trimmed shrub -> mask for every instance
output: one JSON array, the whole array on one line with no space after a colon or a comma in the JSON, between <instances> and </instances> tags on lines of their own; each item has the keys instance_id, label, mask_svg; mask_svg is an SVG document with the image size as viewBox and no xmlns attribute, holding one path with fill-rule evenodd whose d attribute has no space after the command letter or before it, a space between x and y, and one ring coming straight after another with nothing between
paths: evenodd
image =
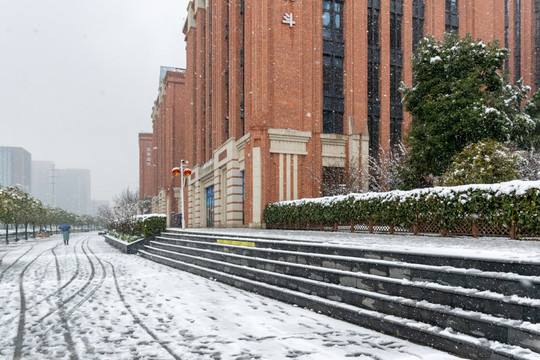
<instances>
[{"instance_id":1,"label":"trimmed shrub","mask_svg":"<svg viewBox=\"0 0 540 360\"><path fill-rule=\"evenodd\" d=\"M142 225L142 235L146 238L158 234L166 229L166 223L167 219L165 215L157 214L150 215L145 215L139 221Z\"/></svg>"},{"instance_id":2,"label":"trimmed shrub","mask_svg":"<svg viewBox=\"0 0 540 360\"><path fill-rule=\"evenodd\" d=\"M452 164L443 176L443 185L448 186L471 184L487 184L498 183L518 179L520 166L524 160L518 155L512 154L510 150L501 143L493 140L487 140L466 146L455 158Z\"/></svg>"},{"instance_id":3,"label":"trimmed shrub","mask_svg":"<svg viewBox=\"0 0 540 360\"><path fill-rule=\"evenodd\" d=\"M516 181L497 184L489 184L466 185L451 187L439 187L406 191L394 191L383 193L369 193L311 199L305 199L268 204L263 212L264 220L268 228L299 227L306 227L307 223L343 224L372 222L376 225L394 225L408 228L423 223L432 223L444 229L474 220L486 225L511 227L514 223L520 233L533 236L540 235L540 181Z\"/></svg>"}]
</instances>

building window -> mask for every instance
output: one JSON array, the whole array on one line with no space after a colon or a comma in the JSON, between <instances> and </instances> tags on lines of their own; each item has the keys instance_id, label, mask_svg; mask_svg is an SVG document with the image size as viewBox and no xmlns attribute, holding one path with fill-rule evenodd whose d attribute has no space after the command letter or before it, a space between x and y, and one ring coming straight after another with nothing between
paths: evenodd
<instances>
[{"instance_id":1,"label":"building window","mask_svg":"<svg viewBox=\"0 0 540 360\"><path fill-rule=\"evenodd\" d=\"M372 159L377 159L379 150L379 129L380 107L380 100L379 96L380 92L380 0L368 0L368 80L368 122L369 144L369 154Z\"/></svg>"},{"instance_id":2,"label":"building window","mask_svg":"<svg viewBox=\"0 0 540 360\"><path fill-rule=\"evenodd\" d=\"M536 63L535 84L536 90L540 89L540 1L536 0L535 3L535 20L536 18L535 27L535 45Z\"/></svg>"},{"instance_id":3,"label":"building window","mask_svg":"<svg viewBox=\"0 0 540 360\"><path fill-rule=\"evenodd\" d=\"M230 31L230 0L226 0L226 17L225 32L225 36L227 44L226 55L226 68L224 76L225 76L226 105L225 126L225 139L228 139L230 135L229 128L229 103L230 99L229 94L229 83L230 65L229 67L230 59L229 53L230 43L229 33Z\"/></svg>"},{"instance_id":4,"label":"building window","mask_svg":"<svg viewBox=\"0 0 540 360\"><path fill-rule=\"evenodd\" d=\"M240 0L240 11L242 26L242 43L240 53L240 62L242 83L241 96L242 98L240 104L241 136L245 135L245 0Z\"/></svg>"},{"instance_id":5,"label":"building window","mask_svg":"<svg viewBox=\"0 0 540 360\"><path fill-rule=\"evenodd\" d=\"M401 143L403 113L401 100L401 96L399 89L402 78L403 57L402 42L402 28L403 6L403 0L391 0L390 15L390 145L393 147Z\"/></svg>"},{"instance_id":6,"label":"building window","mask_svg":"<svg viewBox=\"0 0 540 360\"><path fill-rule=\"evenodd\" d=\"M344 181L344 169L340 167L323 167L322 195L323 196L331 196L343 193Z\"/></svg>"},{"instance_id":7,"label":"building window","mask_svg":"<svg viewBox=\"0 0 540 360\"><path fill-rule=\"evenodd\" d=\"M515 80L521 79L521 0L515 0L514 18L515 28L515 34L514 40L515 38L514 55L514 66Z\"/></svg>"},{"instance_id":8,"label":"building window","mask_svg":"<svg viewBox=\"0 0 540 360\"><path fill-rule=\"evenodd\" d=\"M323 133L328 133L343 134L343 129L344 105L343 83L344 65L343 66L344 55L343 16L344 0L323 0L323 15L322 19L323 23Z\"/></svg>"},{"instance_id":9,"label":"building window","mask_svg":"<svg viewBox=\"0 0 540 360\"><path fill-rule=\"evenodd\" d=\"M423 0L413 0L413 31L412 35L413 47L413 52L416 52L417 47L419 42L420 42L424 35L424 29L425 9L425 5Z\"/></svg>"},{"instance_id":10,"label":"building window","mask_svg":"<svg viewBox=\"0 0 540 360\"><path fill-rule=\"evenodd\" d=\"M214 187L213 185L206 188L206 215L207 221L206 226L209 227L213 227L214 225Z\"/></svg>"},{"instance_id":11,"label":"building window","mask_svg":"<svg viewBox=\"0 0 540 360\"><path fill-rule=\"evenodd\" d=\"M458 32L459 28L459 17L458 4L458 0L446 0L445 19L445 32Z\"/></svg>"},{"instance_id":12,"label":"building window","mask_svg":"<svg viewBox=\"0 0 540 360\"><path fill-rule=\"evenodd\" d=\"M241 171L242 175L242 224L245 224L245 209L244 205L245 199L245 171Z\"/></svg>"},{"instance_id":13,"label":"building window","mask_svg":"<svg viewBox=\"0 0 540 360\"><path fill-rule=\"evenodd\" d=\"M207 153L211 155L213 151L213 141L212 137L213 133L213 103L212 99L213 91L213 50L214 46L213 41L213 1L210 1L208 8L209 8L209 13L208 17L209 25L209 41L208 68L209 72L208 81L208 103L209 113L207 127L206 125L208 140L208 151ZM205 162L208 159L204 159Z\"/></svg>"},{"instance_id":14,"label":"building window","mask_svg":"<svg viewBox=\"0 0 540 360\"><path fill-rule=\"evenodd\" d=\"M506 49L509 49L509 15L510 11L509 0L505 0L505 31L504 40L505 44L504 45ZM508 70L509 68L509 60L507 57L505 60L505 69Z\"/></svg>"}]
</instances>

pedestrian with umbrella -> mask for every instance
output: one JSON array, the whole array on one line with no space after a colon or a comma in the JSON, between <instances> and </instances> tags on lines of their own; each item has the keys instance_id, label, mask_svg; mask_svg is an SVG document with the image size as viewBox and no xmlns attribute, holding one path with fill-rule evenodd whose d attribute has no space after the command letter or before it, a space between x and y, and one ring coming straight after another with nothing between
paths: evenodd
<instances>
[{"instance_id":1,"label":"pedestrian with umbrella","mask_svg":"<svg viewBox=\"0 0 540 360\"><path fill-rule=\"evenodd\" d=\"M64 245L68 245L69 244L70 226L68 225L63 225L59 226L59 228L62 232L63 236Z\"/></svg>"}]
</instances>

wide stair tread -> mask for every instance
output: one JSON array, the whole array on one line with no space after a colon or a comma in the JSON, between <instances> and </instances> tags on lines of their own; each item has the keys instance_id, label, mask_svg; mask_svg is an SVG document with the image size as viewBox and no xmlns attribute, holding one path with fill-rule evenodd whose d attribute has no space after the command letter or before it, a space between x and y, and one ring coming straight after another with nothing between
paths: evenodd
<instances>
[{"instance_id":1,"label":"wide stair tread","mask_svg":"<svg viewBox=\"0 0 540 360\"><path fill-rule=\"evenodd\" d=\"M354 323L470 358L487 359L540 359L540 277L535 273L538 263L507 263L496 260L469 258L454 258L449 260L439 256L415 254L321 245L295 241L218 236L218 235L165 232L140 251L141 255L152 260L205 276L218 276L218 280L249 290L254 290L283 301L295 303L300 299L314 309ZM364 312L378 314L363 320ZM438 330L425 332L426 328ZM457 342L462 338L468 341Z\"/></svg>"}]
</instances>

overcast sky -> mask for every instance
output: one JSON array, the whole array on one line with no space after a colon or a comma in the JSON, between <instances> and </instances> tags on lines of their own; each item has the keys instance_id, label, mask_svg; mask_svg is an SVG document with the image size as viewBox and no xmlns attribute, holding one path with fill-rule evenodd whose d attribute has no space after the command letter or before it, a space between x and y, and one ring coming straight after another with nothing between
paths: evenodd
<instances>
[{"instance_id":1,"label":"overcast sky","mask_svg":"<svg viewBox=\"0 0 540 360\"><path fill-rule=\"evenodd\" d=\"M77 168L90 169L92 177L92 198L96 200L109 200L125 188L138 189L138 132L152 130L151 111L158 92L160 65L185 68L185 45L182 30L186 16L187 0L0 0L0 146L19 146L30 152L33 160L53 161L57 168Z\"/></svg>"}]
</instances>

